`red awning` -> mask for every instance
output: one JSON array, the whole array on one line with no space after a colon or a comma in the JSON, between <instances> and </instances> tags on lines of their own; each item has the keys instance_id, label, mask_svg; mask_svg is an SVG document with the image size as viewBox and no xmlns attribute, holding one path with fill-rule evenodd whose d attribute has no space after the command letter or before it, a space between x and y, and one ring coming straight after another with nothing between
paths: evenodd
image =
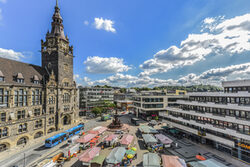
<instances>
[{"instance_id":1,"label":"red awning","mask_svg":"<svg viewBox=\"0 0 250 167\"><path fill-rule=\"evenodd\" d=\"M84 136L77 140L78 143L87 143L98 135L95 134L88 134Z\"/></svg>"}]
</instances>

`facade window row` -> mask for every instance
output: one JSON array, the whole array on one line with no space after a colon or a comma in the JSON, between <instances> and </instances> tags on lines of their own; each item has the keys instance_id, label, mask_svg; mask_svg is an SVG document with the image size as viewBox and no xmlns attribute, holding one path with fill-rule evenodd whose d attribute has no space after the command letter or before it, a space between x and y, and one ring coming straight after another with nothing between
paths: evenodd
<instances>
[{"instance_id":1,"label":"facade window row","mask_svg":"<svg viewBox=\"0 0 250 167\"><path fill-rule=\"evenodd\" d=\"M163 98L142 98L142 101L145 102L163 102Z\"/></svg>"},{"instance_id":2,"label":"facade window row","mask_svg":"<svg viewBox=\"0 0 250 167\"><path fill-rule=\"evenodd\" d=\"M200 97L192 96L188 99L191 101L204 102L211 102L223 104L227 104L229 103L233 104L246 105L250 105L250 97L214 97L206 96Z\"/></svg>"},{"instance_id":3,"label":"facade window row","mask_svg":"<svg viewBox=\"0 0 250 167\"><path fill-rule=\"evenodd\" d=\"M163 104L143 104L143 108L163 108Z\"/></svg>"},{"instance_id":4,"label":"facade window row","mask_svg":"<svg viewBox=\"0 0 250 167\"><path fill-rule=\"evenodd\" d=\"M250 91L250 87L243 86L245 87L225 87L224 90L225 93L237 93L239 91Z\"/></svg>"},{"instance_id":5,"label":"facade window row","mask_svg":"<svg viewBox=\"0 0 250 167\"><path fill-rule=\"evenodd\" d=\"M180 108L184 110L193 110L197 112L204 113L209 113L220 116L229 116L238 118L245 119L249 120L250 118L250 111L235 110L229 109L216 108L208 107L199 106L189 105L180 105Z\"/></svg>"},{"instance_id":6,"label":"facade window row","mask_svg":"<svg viewBox=\"0 0 250 167\"><path fill-rule=\"evenodd\" d=\"M246 125L239 124L225 121L222 121L205 117L196 116L187 114L185 114L177 112L172 112L171 110L170 115L171 115L175 117L182 117L184 119L189 120L193 120L197 122L197 123L206 124L210 124L216 127L224 129L226 128L238 131L238 132L243 133L249 135L250 135L250 126Z\"/></svg>"}]
</instances>

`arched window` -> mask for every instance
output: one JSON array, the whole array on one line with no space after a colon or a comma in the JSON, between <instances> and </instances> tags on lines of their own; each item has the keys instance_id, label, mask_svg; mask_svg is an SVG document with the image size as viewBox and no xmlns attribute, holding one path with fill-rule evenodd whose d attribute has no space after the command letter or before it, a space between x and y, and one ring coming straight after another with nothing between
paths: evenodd
<instances>
[{"instance_id":1,"label":"arched window","mask_svg":"<svg viewBox=\"0 0 250 167\"><path fill-rule=\"evenodd\" d=\"M51 133L55 131L55 128L50 128L48 131L48 133Z\"/></svg>"},{"instance_id":2,"label":"arched window","mask_svg":"<svg viewBox=\"0 0 250 167\"><path fill-rule=\"evenodd\" d=\"M22 144L26 145L28 141L28 138L27 137L23 137L21 138L17 141L17 145L22 145Z\"/></svg>"},{"instance_id":3,"label":"arched window","mask_svg":"<svg viewBox=\"0 0 250 167\"><path fill-rule=\"evenodd\" d=\"M0 144L0 152L4 152L2 151L8 150L8 145L6 144Z\"/></svg>"},{"instance_id":4,"label":"arched window","mask_svg":"<svg viewBox=\"0 0 250 167\"><path fill-rule=\"evenodd\" d=\"M38 138L43 136L43 132L38 132L34 135L34 139Z\"/></svg>"}]
</instances>

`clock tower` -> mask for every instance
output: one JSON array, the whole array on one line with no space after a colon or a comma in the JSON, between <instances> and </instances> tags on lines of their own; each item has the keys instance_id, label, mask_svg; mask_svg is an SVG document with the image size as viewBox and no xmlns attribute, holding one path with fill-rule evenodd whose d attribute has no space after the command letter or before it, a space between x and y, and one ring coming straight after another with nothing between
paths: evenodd
<instances>
[{"instance_id":1,"label":"clock tower","mask_svg":"<svg viewBox=\"0 0 250 167\"><path fill-rule=\"evenodd\" d=\"M73 83L73 46L69 46L69 40L67 36L65 36L64 31L63 20L60 13L60 9L58 6L58 1L56 4L54 13L52 19L53 20L51 24L51 29L50 33L49 30L46 35L46 41L41 40L42 63L42 67L46 69L49 74L51 74L53 70L55 76L56 82L62 86L71 86Z\"/></svg>"},{"instance_id":2,"label":"clock tower","mask_svg":"<svg viewBox=\"0 0 250 167\"><path fill-rule=\"evenodd\" d=\"M60 9L57 2L55 7L51 25L51 30L47 32L45 41L41 40L42 67L46 70L46 90L45 109L47 113L51 112L51 108L55 109L55 118L56 129L59 130L70 128L74 124L76 124L79 116L77 91L76 84L73 78L73 46L69 46L69 40L67 36L65 36L64 31L63 20L60 13ZM51 100L55 97L55 102L51 104Z\"/></svg>"}]
</instances>

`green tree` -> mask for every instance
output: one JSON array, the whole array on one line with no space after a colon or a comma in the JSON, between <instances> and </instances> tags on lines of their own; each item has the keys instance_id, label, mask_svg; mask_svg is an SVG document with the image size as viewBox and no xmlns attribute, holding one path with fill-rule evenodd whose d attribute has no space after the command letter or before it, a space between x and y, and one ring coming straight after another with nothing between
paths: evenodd
<instances>
[{"instance_id":1,"label":"green tree","mask_svg":"<svg viewBox=\"0 0 250 167\"><path fill-rule=\"evenodd\" d=\"M95 115L95 116L99 115L103 112L103 108L99 107L95 107L92 109L92 113L96 114Z\"/></svg>"}]
</instances>

